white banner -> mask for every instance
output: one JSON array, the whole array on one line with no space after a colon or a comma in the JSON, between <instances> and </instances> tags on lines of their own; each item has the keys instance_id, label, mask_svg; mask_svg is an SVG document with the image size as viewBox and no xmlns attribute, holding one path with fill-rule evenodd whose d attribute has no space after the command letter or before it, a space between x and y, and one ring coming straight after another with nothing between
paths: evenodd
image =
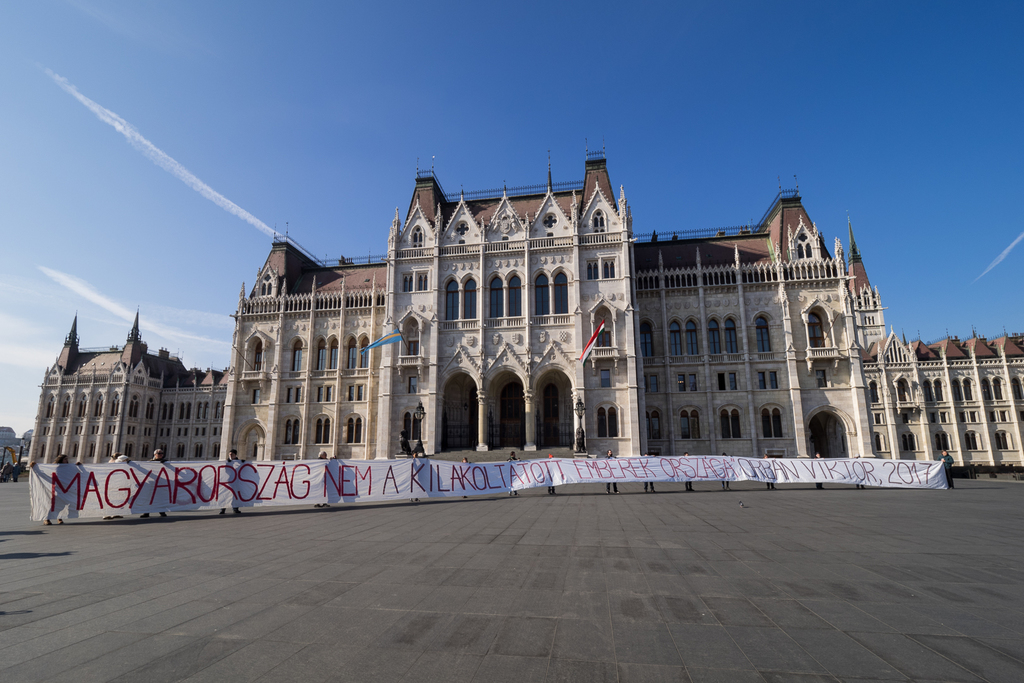
<instances>
[{"instance_id":1,"label":"white banner","mask_svg":"<svg viewBox=\"0 0 1024 683\"><path fill-rule=\"evenodd\" d=\"M690 456L686 457L637 457L602 459L550 459L489 463L458 463L428 459L394 460L340 460L174 463L146 461L112 464L36 464L30 471L31 516L33 520L137 514L172 511L330 503L379 502L411 499L486 495L539 487L589 483L720 481L752 481L782 483L825 482L887 487L945 489L946 485L942 462L863 459L760 459L724 456Z\"/></svg>"}]
</instances>

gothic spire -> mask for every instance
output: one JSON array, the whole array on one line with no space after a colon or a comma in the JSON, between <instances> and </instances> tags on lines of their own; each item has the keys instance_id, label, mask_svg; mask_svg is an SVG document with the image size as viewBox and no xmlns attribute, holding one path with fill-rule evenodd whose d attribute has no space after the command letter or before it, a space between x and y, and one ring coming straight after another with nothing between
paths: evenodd
<instances>
[{"instance_id":1,"label":"gothic spire","mask_svg":"<svg viewBox=\"0 0 1024 683\"><path fill-rule=\"evenodd\" d=\"M852 223L848 215L849 240L850 244L849 262L851 264L862 261L860 252L856 244L852 227Z\"/></svg>"},{"instance_id":2,"label":"gothic spire","mask_svg":"<svg viewBox=\"0 0 1024 683\"><path fill-rule=\"evenodd\" d=\"M64 345L77 347L79 343L79 338L77 332L77 313L76 311L70 331L65 340Z\"/></svg>"},{"instance_id":3,"label":"gothic spire","mask_svg":"<svg viewBox=\"0 0 1024 683\"><path fill-rule=\"evenodd\" d=\"M133 326L127 338L127 343L141 342L142 340L139 328L139 314L138 309L134 321Z\"/></svg>"},{"instance_id":4,"label":"gothic spire","mask_svg":"<svg viewBox=\"0 0 1024 683\"><path fill-rule=\"evenodd\" d=\"M552 180L551 167L550 150L548 150L548 167L547 186L547 190L549 193L552 192Z\"/></svg>"}]
</instances>

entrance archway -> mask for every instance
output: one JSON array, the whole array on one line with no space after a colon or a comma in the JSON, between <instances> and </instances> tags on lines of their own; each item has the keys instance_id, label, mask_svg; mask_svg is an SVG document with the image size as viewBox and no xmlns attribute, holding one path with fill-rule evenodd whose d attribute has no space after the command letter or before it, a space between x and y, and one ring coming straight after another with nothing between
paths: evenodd
<instances>
[{"instance_id":1,"label":"entrance archway","mask_svg":"<svg viewBox=\"0 0 1024 683\"><path fill-rule=\"evenodd\" d=\"M824 411L813 416L808 425L809 430L810 450L811 454L818 453L824 458L848 458L848 451L845 426L842 420L830 412Z\"/></svg>"},{"instance_id":2,"label":"entrance archway","mask_svg":"<svg viewBox=\"0 0 1024 683\"><path fill-rule=\"evenodd\" d=\"M504 385L499 393L497 417L490 426L489 441L492 447L507 448L522 448L524 443L525 429L525 398L522 383L517 379L513 379Z\"/></svg>"},{"instance_id":3,"label":"entrance archway","mask_svg":"<svg viewBox=\"0 0 1024 683\"><path fill-rule=\"evenodd\" d=\"M267 458L264 446L264 433L262 428L258 425L254 425L247 429L239 442L239 452L241 459L253 461Z\"/></svg>"},{"instance_id":4,"label":"entrance archway","mask_svg":"<svg viewBox=\"0 0 1024 683\"><path fill-rule=\"evenodd\" d=\"M458 450L475 448L477 444L479 417L478 392L476 382L471 376L461 372L452 376L444 385L441 421L441 450Z\"/></svg>"},{"instance_id":5,"label":"entrance archway","mask_svg":"<svg viewBox=\"0 0 1024 683\"><path fill-rule=\"evenodd\" d=\"M568 377L561 371L552 371L543 375L535 385L536 389L540 396L540 404L536 419L538 447L547 448L571 447L573 445L574 429L572 406L572 386Z\"/></svg>"}]
</instances>

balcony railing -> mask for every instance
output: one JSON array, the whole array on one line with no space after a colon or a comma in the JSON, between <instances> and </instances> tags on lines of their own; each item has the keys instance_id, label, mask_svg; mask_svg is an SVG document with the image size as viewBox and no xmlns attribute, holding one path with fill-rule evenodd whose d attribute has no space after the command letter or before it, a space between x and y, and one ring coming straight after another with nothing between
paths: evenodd
<instances>
[{"instance_id":1,"label":"balcony railing","mask_svg":"<svg viewBox=\"0 0 1024 683\"><path fill-rule=\"evenodd\" d=\"M260 371L243 371L242 376L242 380L257 380L261 381L266 380L268 375L266 371L258 370Z\"/></svg>"},{"instance_id":2,"label":"balcony railing","mask_svg":"<svg viewBox=\"0 0 1024 683\"><path fill-rule=\"evenodd\" d=\"M428 248L410 248L408 249L402 249L398 250L396 255L398 259L421 258L432 256L432 249Z\"/></svg>"},{"instance_id":3,"label":"balcony railing","mask_svg":"<svg viewBox=\"0 0 1024 683\"><path fill-rule=\"evenodd\" d=\"M486 244L486 253L497 253L519 251L524 250L525 244L525 240L519 240L515 241L507 241L491 242Z\"/></svg>"},{"instance_id":4,"label":"balcony railing","mask_svg":"<svg viewBox=\"0 0 1024 683\"><path fill-rule=\"evenodd\" d=\"M761 361L775 361L782 360L783 354L778 352L758 352L756 355L756 360Z\"/></svg>"},{"instance_id":5,"label":"balcony railing","mask_svg":"<svg viewBox=\"0 0 1024 683\"><path fill-rule=\"evenodd\" d=\"M838 348L834 347L813 347L808 349L808 354L811 359L832 359L839 358L841 354Z\"/></svg>"},{"instance_id":6,"label":"balcony railing","mask_svg":"<svg viewBox=\"0 0 1024 683\"><path fill-rule=\"evenodd\" d=\"M513 317L509 318L491 318L486 320L486 327L491 328L506 328L523 327L525 324L525 318L521 317Z\"/></svg>"},{"instance_id":7,"label":"balcony railing","mask_svg":"<svg viewBox=\"0 0 1024 683\"><path fill-rule=\"evenodd\" d=\"M440 256L455 256L478 255L480 252L480 244L468 244L466 245L456 245L441 247L440 252Z\"/></svg>"},{"instance_id":8,"label":"balcony railing","mask_svg":"<svg viewBox=\"0 0 1024 683\"><path fill-rule=\"evenodd\" d=\"M610 358L617 357L620 355L618 347L598 347L594 349L592 356L596 358Z\"/></svg>"},{"instance_id":9,"label":"balcony railing","mask_svg":"<svg viewBox=\"0 0 1024 683\"><path fill-rule=\"evenodd\" d=\"M531 319L531 325L538 325L542 326L547 325L569 325L573 324L573 316L569 315L550 315L548 316L533 316Z\"/></svg>"},{"instance_id":10,"label":"balcony railing","mask_svg":"<svg viewBox=\"0 0 1024 683\"><path fill-rule=\"evenodd\" d=\"M422 357L417 355L410 356L399 356L399 366L417 366L422 362Z\"/></svg>"},{"instance_id":11,"label":"balcony railing","mask_svg":"<svg viewBox=\"0 0 1024 683\"><path fill-rule=\"evenodd\" d=\"M622 232L614 232L612 233L596 233L584 234L580 236L580 244L581 246L613 243L621 241Z\"/></svg>"},{"instance_id":12,"label":"balcony railing","mask_svg":"<svg viewBox=\"0 0 1024 683\"><path fill-rule=\"evenodd\" d=\"M439 324L439 329L443 331L462 330L475 330L479 328L479 320L456 320L454 321L441 321Z\"/></svg>"}]
</instances>

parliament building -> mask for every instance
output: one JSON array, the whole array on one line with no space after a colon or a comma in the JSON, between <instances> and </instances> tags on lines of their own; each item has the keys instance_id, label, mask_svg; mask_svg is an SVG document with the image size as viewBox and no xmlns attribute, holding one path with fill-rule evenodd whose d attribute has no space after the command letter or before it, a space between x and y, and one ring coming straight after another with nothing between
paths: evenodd
<instances>
[{"instance_id":1,"label":"parliament building","mask_svg":"<svg viewBox=\"0 0 1024 683\"><path fill-rule=\"evenodd\" d=\"M405 218L396 210L383 256L324 262L287 237L275 240L254 284L240 291L229 368L223 372L190 370L164 351L150 355L135 325L125 346L82 352L75 327L42 384L33 457L52 461L60 452L91 462L113 450L142 453L160 444L172 459L219 458L235 447L247 459L312 459L322 452L344 458L388 458L399 454L402 429L429 454L468 450L535 451L574 448L581 428L587 453L809 457L935 458L947 449L959 464L1022 464L1024 336L907 342L887 329L881 295L872 285L850 225L848 246L827 238L810 219L796 190L780 190L759 222L732 228L636 232L624 189L612 187L604 153L589 152L582 180L544 185L447 194L432 170L419 172ZM602 322L596 346L584 365L577 359ZM401 341L368 349L373 342L397 330Z\"/></svg>"}]
</instances>

